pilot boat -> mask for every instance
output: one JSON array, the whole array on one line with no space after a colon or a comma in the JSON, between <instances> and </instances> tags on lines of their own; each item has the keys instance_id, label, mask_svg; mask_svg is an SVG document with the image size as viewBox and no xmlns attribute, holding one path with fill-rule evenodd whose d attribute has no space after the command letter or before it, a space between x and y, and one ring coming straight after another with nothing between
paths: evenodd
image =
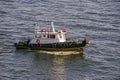
<instances>
[{"instance_id":1,"label":"pilot boat","mask_svg":"<svg viewBox=\"0 0 120 80\"><path fill-rule=\"evenodd\" d=\"M58 52L60 51L64 52L69 51L74 51L79 52L84 50L82 49L84 49L86 45L90 43L90 40L88 39L81 40L77 40L67 39L66 36L67 31L66 33L66 31L62 29L63 30L56 30L53 22L51 22L51 28L48 28L40 29L40 27L36 25L34 25L35 29L34 37L32 38L28 38L21 41L16 42L15 45L16 49L26 49L35 50L46 51L50 51L54 52L54 51Z\"/></svg>"}]
</instances>

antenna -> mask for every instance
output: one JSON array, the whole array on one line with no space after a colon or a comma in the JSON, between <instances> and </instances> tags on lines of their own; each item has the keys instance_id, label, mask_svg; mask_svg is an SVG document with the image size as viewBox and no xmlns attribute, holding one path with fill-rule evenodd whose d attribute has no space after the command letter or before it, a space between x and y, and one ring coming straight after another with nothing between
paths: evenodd
<instances>
[{"instance_id":1,"label":"antenna","mask_svg":"<svg viewBox=\"0 0 120 80\"><path fill-rule=\"evenodd\" d=\"M34 22L33 26L35 27L35 32L37 33L39 31L39 27L36 22L35 24Z\"/></svg>"}]
</instances>

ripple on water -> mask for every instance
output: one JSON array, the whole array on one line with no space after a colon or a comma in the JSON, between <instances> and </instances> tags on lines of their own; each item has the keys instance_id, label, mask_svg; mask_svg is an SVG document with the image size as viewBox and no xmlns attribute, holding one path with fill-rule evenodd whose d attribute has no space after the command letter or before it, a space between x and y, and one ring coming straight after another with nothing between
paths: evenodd
<instances>
[{"instance_id":1,"label":"ripple on water","mask_svg":"<svg viewBox=\"0 0 120 80\"><path fill-rule=\"evenodd\" d=\"M68 0L53 0L55 1L49 0L0 0L0 73L0 79L3 80L41 80L39 79L46 80L76 80L80 79L87 80L119 80L120 78L120 64L119 66L120 61L119 46L120 46L119 41L120 43L119 34L120 30L119 26L120 22L120 17L119 4L120 0L100 0L102 1L94 0L74 0L76 1ZM50 21L54 21L56 26L57 25L62 27L56 27L59 28L63 28L67 30L68 32L68 37L73 39L80 38L78 39L88 38L91 40L91 44L87 46L86 47L84 51L84 57L76 56L73 55L69 56L58 56L39 53L32 51L25 50L17 51L13 45L16 39L18 39L25 36L33 35L33 29L32 25L34 22L38 22L38 24L41 28L44 26L50 26Z\"/></svg>"}]
</instances>

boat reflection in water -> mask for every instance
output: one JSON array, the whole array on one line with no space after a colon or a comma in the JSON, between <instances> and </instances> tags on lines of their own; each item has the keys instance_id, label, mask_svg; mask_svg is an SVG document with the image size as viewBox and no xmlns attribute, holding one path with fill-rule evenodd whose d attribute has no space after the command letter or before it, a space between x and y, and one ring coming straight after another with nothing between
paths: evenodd
<instances>
[{"instance_id":1,"label":"boat reflection in water","mask_svg":"<svg viewBox=\"0 0 120 80\"><path fill-rule=\"evenodd\" d=\"M68 56L64 55L65 56L61 55L63 56L59 55L51 55L43 53L36 53L34 57L35 57L34 60L36 61L33 61L41 64L38 65L37 63L37 68L39 69L41 69L45 71L42 71L46 73L43 75L48 75L46 77L48 78L46 79L55 80L69 80L67 79L68 77L69 71L69 67L71 67L71 66L67 64L71 63L74 63L80 61L84 59L84 57L83 53L75 55L66 55ZM39 65L39 68L38 67Z\"/></svg>"},{"instance_id":2,"label":"boat reflection in water","mask_svg":"<svg viewBox=\"0 0 120 80\"><path fill-rule=\"evenodd\" d=\"M53 74L56 74L54 76L55 80L59 79L57 80L61 79L60 80L66 78L65 75L65 63L64 58L56 57L53 59L54 64L53 67L50 68L53 70ZM65 79L65 80L66 80L67 79Z\"/></svg>"},{"instance_id":3,"label":"boat reflection in water","mask_svg":"<svg viewBox=\"0 0 120 80\"><path fill-rule=\"evenodd\" d=\"M37 52L33 51L21 50L16 50L14 56L15 57L12 57L14 61L13 71L14 72L16 73L17 71L17 74L15 74L12 76L16 78L16 75L21 76L21 78L25 78L24 77L28 79L35 80L72 80L70 79L75 80L73 79L76 74L72 70L77 68L78 66L81 70L80 65L84 60L84 55L83 53L74 55L54 55L42 53ZM74 76L71 76L72 75Z\"/></svg>"}]
</instances>

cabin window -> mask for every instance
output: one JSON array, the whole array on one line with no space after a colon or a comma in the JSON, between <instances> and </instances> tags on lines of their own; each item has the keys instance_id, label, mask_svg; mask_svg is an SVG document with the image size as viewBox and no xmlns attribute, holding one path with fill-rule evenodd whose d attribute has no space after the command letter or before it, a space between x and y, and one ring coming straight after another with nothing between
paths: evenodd
<instances>
[{"instance_id":1,"label":"cabin window","mask_svg":"<svg viewBox=\"0 0 120 80\"><path fill-rule=\"evenodd\" d=\"M55 35L50 35L50 38L55 38Z\"/></svg>"},{"instance_id":2,"label":"cabin window","mask_svg":"<svg viewBox=\"0 0 120 80\"><path fill-rule=\"evenodd\" d=\"M60 34L60 38L62 38L62 34Z\"/></svg>"},{"instance_id":3,"label":"cabin window","mask_svg":"<svg viewBox=\"0 0 120 80\"><path fill-rule=\"evenodd\" d=\"M41 35L41 38L46 38L46 35Z\"/></svg>"},{"instance_id":4,"label":"cabin window","mask_svg":"<svg viewBox=\"0 0 120 80\"><path fill-rule=\"evenodd\" d=\"M44 34L43 37L46 37Z\"/></svg>"}]
</instances>

